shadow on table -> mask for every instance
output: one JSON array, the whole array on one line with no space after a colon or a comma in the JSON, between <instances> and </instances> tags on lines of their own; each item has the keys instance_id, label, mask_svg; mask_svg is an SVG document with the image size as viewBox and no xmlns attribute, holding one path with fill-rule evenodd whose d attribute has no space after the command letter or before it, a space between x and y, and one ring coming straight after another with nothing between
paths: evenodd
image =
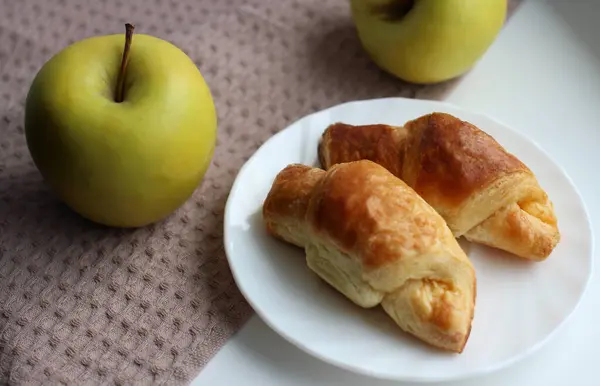
<instances>
[{"instance_id":1,"label":"shadow on table","mask_svg":"<svg viewBox=\"0 0 600 386\"><path fill-rule=\"evenodd\" d=\"M0 178L0 226L3 243L14 237L19 239L29 238L31 243L35 244L43 241L44 236L58 237L63 236L71 238L76 238L78 234L92 231L96 232L109 231L109 228L94 223L83 218L69 208L53 194L43 181L37 170L33 169L21 173L22 168L15 168L14 174Z\"/></svg>"},{"instance_id":2,"label":"shadow on table","mask_svg":"<svg viewBox=\"0 0 600 386\"><path fill-rule=\"evenodd\" d=\"M600 61L600 45L598 39L598 35L600 31L597 20L600 13L600 2L594 1L575 1L571 2L565 1L551 1L546 3L555 13L559 18L563 20L580 42Z\"/></svg>"}]
</instances>

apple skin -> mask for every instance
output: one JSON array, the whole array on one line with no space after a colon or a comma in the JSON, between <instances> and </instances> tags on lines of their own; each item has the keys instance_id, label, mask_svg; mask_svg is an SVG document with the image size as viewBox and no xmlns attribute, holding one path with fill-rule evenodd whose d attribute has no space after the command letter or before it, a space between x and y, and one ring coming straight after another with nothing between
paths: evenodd
<instances>
[{"instance_id":1,"label":"apple skin","mask_svg":"<svg viewBox=\"0 0 600 386\"><path fill-rule=\"evenodd\" d=\"M138 227L159 221L179 207L189 198L204 176L211 162L216 144L217 120L215 108L209 88L193 61L181 50L165 40L137 33L133 37L126 75L124 101L120 103L113 101L125 39L124 35L111 35L88 38L75 43L56 54L38 71L27 96L25 110L25 133L28 147L34 162L48 185L70 207L84 217L97 223L118 227Z\"/></svg>"},{"instance_id":2,"label":"apple skin","mask_svg":"<svg viewBox=\"0 0 600 386\"><path fill-rule=\"evenodd\" d=\"M460 76L469 70L486 51L493 42L503 25L507 10L507 0L351 0L352 15L361 43L374 62L384 70L401 79L412 83L427 84L441 82ZM407 13L394 16L394 12L412 3L412 8Z\"/></svg>"}]
</instances>

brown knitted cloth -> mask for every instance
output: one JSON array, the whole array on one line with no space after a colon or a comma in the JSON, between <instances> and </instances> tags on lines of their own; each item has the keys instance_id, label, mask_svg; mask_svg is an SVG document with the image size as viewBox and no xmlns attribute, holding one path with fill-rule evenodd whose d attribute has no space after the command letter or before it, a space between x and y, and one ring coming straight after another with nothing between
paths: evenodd
<instances>
[{"instance_id":1,"label":"brown knitted cloth","mask_svg":"<svg viewBox=\"0 0 600 386\"><path fill-rule=\"evenodd\" d=\"M0 0L0 382L14 384L177 384L189 382L252 312L234 284L224 256L222 240L223 211L228 191L240 166L263 141L296 119L308 113L349 100L389 96L440 98L456 81L429 87L410 86L380 72L363 53L355 35L346 1L332 0L89 0ZM213 91L220 122L217 150L206 178L191 198L169 218L155 225L135 230L110 229L89 223L67 209L47 189L30 159L23 132L23 109L26 93L35 73L49 57L71 42L93 35L123 33L125 22L136 23L136 32L152 34L171 41L187 52L199 67Z\"/></svg>"}]
</instances>

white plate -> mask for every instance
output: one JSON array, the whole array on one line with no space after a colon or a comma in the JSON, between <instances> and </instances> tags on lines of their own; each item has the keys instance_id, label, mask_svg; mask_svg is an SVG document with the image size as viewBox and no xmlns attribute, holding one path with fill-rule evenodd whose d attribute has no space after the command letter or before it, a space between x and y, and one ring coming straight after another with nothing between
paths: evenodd
<instances>
[{"instance_id":1,"label":"white plate","mask_svg":"<svg viewBox=\"0 0 600 386\"><path fill-rule=\"evenodd\" d=\"M397 98L345 103L302 118L267 141L247 162L239 173L233 186L226 206L224 232L226 253L237 285L259 316L274 330L296 346L322 360L348 370L380 378L420 382L460 379L491 372L510 365L540 347L569 317L576 308L586 288L592 273L593 239L589 219L580 196L567 175L548 155L533 142L514 130L486 116L466 111L446 103ZM380 309L368 310L357 307L322 281L306 267L304 255L298 250L266 235L261 213L262 204L277 173L291 162L317 166L317 142L324 129L331 123L341 121L352 124L383 123L397 125L433 111L447 112L476 125L490 134L531 168L554 202L562 238L560 243L548 259L540 263L530 263L511 258L500 251L462 242L475 266L478 281L477 300L471 335L464 352L460 354L450 354L433 349L400 331Z\"/></svg>"}]
</instances>

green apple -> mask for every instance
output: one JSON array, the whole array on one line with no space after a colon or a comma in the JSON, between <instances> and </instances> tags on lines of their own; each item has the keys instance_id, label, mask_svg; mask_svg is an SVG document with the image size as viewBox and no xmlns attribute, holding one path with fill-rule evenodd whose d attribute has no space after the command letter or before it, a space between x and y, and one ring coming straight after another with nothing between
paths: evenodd
<instances>
[{"instance_id":1,"label":"green apple","mask_svg":"<svg viewBox=\"0 0 600 386\"><path fill-rule=\"evenodd\" d=\"M423 84L441 82L461 75L468 71L485 52L494 41L502 26L506 16L507 0L351 0L352 17L356 26L359 38L364 48L378 66L397 77L406 81Z\"/></svg>"},{"instance_id":2,"label":"green apple","mask_svg":"<svg viewBox=\"0 0 600 386\"><path fill-rule=\"evenodd\" d=\"M192 60L173 44L152 36L137 34L132 38L133 27L128 25L128 34L91 37L75 43L56 54L38 71L27 96L25 114L25 130L28 147L34 162L46 182L67 205L84 217L101 224L119 227L140 227L163 219L186 201L201 181L212 159L216 142L217 122L215 107L207 84Z\"/></svg>"}]
</instances>

